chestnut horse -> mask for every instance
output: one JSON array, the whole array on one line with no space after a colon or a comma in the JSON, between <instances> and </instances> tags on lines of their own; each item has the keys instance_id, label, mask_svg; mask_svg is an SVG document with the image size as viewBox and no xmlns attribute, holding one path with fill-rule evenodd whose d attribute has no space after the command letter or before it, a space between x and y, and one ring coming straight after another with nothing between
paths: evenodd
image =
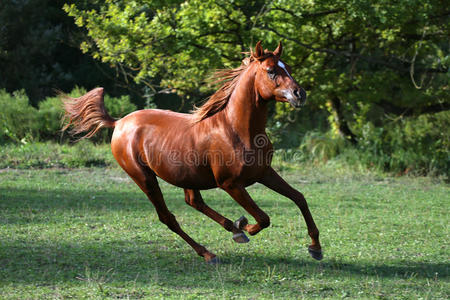
<instances>
[{"instance_id":1,"label":"chestnut horse","mask_svg":"<svg viewBox=\"0 0 450 300\"><path fill-rule=\"evenodd\" d=\"M281 42L273 53L262 49L259 41L254 50L237 69L220 71L216 74L221 86L204 105L198 108L191 114L186 114L154 109L136 111L119 120L110 117L104 107L102 88L97 88L76 99L65 97L64 106L68 122L64 130L73 125L72 133L78 134L87 131L86 137L90 137L103 127L114 128L111 144L112 152L118 163L143 191L154 205L160 221L180 236L201 256L209 263L217 263L216 256L194 240L182 230L174 215L167 208L157 181L157 176L169 183L184 189L186 203L209 217L218 223L226 230L233 233L233 239L239 243L249 242L243 231L253 235L270 225L269 216L258 207L245 188L257 182L292 200L299 208L305 220L312 242L308 249L313 258L320 260L322 256L318 230L303 195L283 180L271 166L273 148L266 134L265 129L269 101L289 102L294 108L304 104L306 100L306 93L292 77L290 67L281 60L282 48ZM200 191L217 187L223 189L256 220L256 224L249 224L244 216L234 223L209 207L202 198Z\"/></svg>"}]
</instances>

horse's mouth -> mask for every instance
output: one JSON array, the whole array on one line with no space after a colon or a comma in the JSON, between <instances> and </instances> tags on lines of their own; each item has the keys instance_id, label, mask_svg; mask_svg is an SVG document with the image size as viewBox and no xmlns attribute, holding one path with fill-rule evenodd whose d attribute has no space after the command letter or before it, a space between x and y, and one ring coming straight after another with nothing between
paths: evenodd
<instances>
[{"instance_id":1,"label":"horse's mouth","mask_svg":"<svg viewBox=\"0 0 450 300\"><path fill-rule=\"evenodd\" d=\"M288 99L289 104L293 107L293 108L298 109L302 107L306 104L306 100L301 99L295 100L291 98L292 99Z\"/></svg>"}]
</instances>

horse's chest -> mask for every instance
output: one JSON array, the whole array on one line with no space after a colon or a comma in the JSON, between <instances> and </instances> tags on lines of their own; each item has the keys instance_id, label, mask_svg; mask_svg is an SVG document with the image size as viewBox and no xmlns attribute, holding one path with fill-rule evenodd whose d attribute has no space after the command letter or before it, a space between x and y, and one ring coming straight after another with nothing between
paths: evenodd
<instances>
[{"instance_id":1,"label":"horse's chest","mask_svg":"<svg viewBox=\"0 0 450 300\"><path fill-rule=\"evenodd\" d=\"M242 153L240 157L240 162L239 162L243 169L254 169L265 168L268 166L270 166L273 154L272 147L261 147L259 148L242 149Z\"/></svg>"},{"instance_id":2,"label":"horse's chest","mask_svg":"<svg viewBox=\"0 0 450 300\"><path fill-rule=\"evenodd\" d=\"M232 163L224 166L229 174L233 177L248 184L252 184L262 177L267 169L271 164L273 154L272 145L266 145L263 147L241 148L236 151L231 159Z\"/></svg>"}]
</instances>

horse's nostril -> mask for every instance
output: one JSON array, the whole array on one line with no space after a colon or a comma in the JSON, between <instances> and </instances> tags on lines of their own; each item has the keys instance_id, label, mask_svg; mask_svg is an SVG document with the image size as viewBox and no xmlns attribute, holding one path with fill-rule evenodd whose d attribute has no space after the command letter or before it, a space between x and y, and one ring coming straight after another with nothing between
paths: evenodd
<instances>
[{"instance_id":1,"label":"horse's nostril","mask_svg":"<svg viewBox=\"0 0 450 300\"><path fill-rule=\"evenodd\" d=\"M293 92L294 94L297 98L301 98L300 91L297 89L296 88Z\"/></svg>"}]
</instances>

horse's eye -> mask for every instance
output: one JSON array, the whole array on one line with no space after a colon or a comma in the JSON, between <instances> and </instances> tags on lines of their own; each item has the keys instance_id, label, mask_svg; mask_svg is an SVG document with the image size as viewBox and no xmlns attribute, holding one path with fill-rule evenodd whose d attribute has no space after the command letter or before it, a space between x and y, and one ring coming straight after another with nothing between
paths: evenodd
<instances>
[{"instance_id":1,"label":"horse's eye","mask_svg":"<svg viewBox=\"0 0 450 300\"><path fill-rule=\"evenodd\" d=\"M268 70L267 71L269 78L273 80L276 76L276 72L275 68L271 67L270 67L266 69Z\"/></svg>"}]
</instances>

